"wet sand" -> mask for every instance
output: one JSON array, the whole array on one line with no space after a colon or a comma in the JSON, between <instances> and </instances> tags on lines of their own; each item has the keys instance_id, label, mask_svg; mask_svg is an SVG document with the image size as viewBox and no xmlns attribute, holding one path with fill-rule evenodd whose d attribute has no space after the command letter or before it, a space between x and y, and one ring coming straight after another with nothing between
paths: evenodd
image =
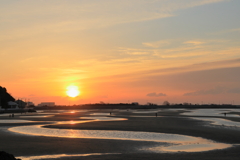
<instances>
[{"instance_id":1,"label":"wet sand","mask_svg":"<svg viewBox=\"0 0 240 160\"><path fill-rule=\"evenodd\" d=\"M122 112L116 111L112 111L112 116L129 119L126 121L99 121L87 123L83 123L71 125L67 124L50 125L46 127L56 128L94 130L110 130L133 131L138 131L155 132L180 134L192 136L201 137L219 142L231 144L236 144L236 146L227 149L192 153L183 152L175 153L155 153L144 150L139 150L141 146L150 147L158 144L154 142L121 140L101 139L62 138L55 137L33 136L26 135L8 132L7 129L14 126L28 125L33 123L18 123L8 124L0 123L1 130L0 131L0 149L10 153L17 157L22 156L29 156L59 154L76 154L99 153L111 153L107 155L96 155L80 157L58 158L59 159L73 160L82 159L90 160L105 159L145 159L188 160L195 159L212 160L233 159L231 160L239 159L240 155L240 130L238 129L230 129L223 126L217 126L213 127L205 126L206 122L198 120L191 119L186 116L178 115L183 111L173 112L163 111L158 113L158 117L155 117L155 113L134 113L126 111ZM45 117L44 121L50 121L79 120L79 117L86 117L90 112L80 112L78 113L64 113L58 114L52 117ZM16 115L14 119L42 121L44 119L38 117L33 118L29 117L20 118ZM0 116L0 119L8 119L10 118ZM238 118L231 118L234 120L238 122ZM36 115L34 114L26 114L29 115ZM41 122L35 122L41 124ZM227 119L232 119L227 117Z\"/></svg>"}]
</instances>

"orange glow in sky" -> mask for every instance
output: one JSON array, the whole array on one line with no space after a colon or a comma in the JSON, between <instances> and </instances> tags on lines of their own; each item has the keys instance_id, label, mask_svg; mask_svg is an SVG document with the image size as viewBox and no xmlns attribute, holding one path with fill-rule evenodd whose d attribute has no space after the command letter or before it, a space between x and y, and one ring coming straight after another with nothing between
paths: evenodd
<instances>
[{"instance_id":1,"label":"orange glow in sky","mask_svg":"<svg viewBox=\"0 0 240 160\"><path fill-rule=\"evenodd\" d=\"M108 103L125 103L138 102L143 105L148 102L160 104L167 100L171 103L191 103L240 104L240 41L239 0L173 0L169 1L157 0L123 0L115 1L107 0L95 1L91 0L85 1L70 1L58 0L56 4L54 1L35 1L29 0L17 1L1 0L0 6L0 86L5 87L12 96L17 99L29 100L36 105L42 102L54 102L58 105L68 105L103 102Z\"/></svg>"}]
</instances>

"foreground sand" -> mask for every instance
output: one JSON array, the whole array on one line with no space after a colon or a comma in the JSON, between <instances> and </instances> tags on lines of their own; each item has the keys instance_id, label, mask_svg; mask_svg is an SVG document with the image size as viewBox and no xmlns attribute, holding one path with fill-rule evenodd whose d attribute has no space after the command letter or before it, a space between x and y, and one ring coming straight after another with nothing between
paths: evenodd
<instances>
[{"instance_id":1,"label":"foreground sand","mask_svg":"<svg viewBox=\"0 0 240 160\"><path fill-rule=\"evenodd\" d=\"M226 159L237 160L240 156L240 134L240 130L236 129L230 129L223 126L212 127L204 126L205 122L197 120L190 119L186 116L180 116L178 112L167 112L163 111L158 113L158 117L154 117L154 113L139 113L111 111L113 117L125 117L129 119L126 121L110 121L85 123L70 125L63 124L59 125L52 125L47 127L75 129L100 130L112 130L135 131L140 131L155 132L180 134L206 138L219 142L231 144L236 144L236 146L227 149L193 153L180 152L178 153L151 153L143 150L139 150L139 146L153 146L156 142L144 142L138 141L116 140L92 139L66 138L49 137L39 136L32 136L13 133L6 131L8 127L23 125L27 125L26 123L14 124L0 124L1 128L0 133L0 149L15 155L16 157L21 156L49 155L54 154L64 154L107 153L121 153L119 154L100 155L83 157L59 158L60 159L72 160L83 159L90 160L101 159L150 159L185 160L198 159L209 160L221 160ZM45 121L50 121L79 120L79 116L85 117L89 112L81 112L79 113L64 113L56 115L53 117L44 118ZM22 119L38 121L43 120L43 118L20 118L16 115L13 119ZM226 117L226 118L238 121L238 118L230 118ZM6 119L6 117L0 117L0 119ZM153 116L151 117L140 117L142 116ZM97 113L102 111L93 111ZM104 112L109 112L105 110Z\"/></svg>"}]
</instances>

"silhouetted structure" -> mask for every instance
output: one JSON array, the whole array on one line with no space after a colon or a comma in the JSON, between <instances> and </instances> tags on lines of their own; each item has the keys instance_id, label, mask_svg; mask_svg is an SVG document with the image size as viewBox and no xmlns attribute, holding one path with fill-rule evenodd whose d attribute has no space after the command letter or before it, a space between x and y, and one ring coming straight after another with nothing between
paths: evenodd
<instances>
[{"instance_id":1,"label":"silhouetted structure","mask_svg":"<svg viewBox=\"0 0 240 160\"><path fill-rule=\"evenodd\" d=\"M18 105L20 109L21 108L25 108L27 105L27 103L22 100L19 99L15 101Z\"/></svg>"},{"instance_id":2,"label":"silhouetted structure","mask_svg":"<svg viewBox=\"0 0 240 160\"><path fill-rule=\"evenodd\" d=\"M0 106L4 107L2 108L7 108L8 107L8 103L9 101L13 101L14 103L15 99L8 93L6 88L0 86Z\"/></svg>"}]
</instances>

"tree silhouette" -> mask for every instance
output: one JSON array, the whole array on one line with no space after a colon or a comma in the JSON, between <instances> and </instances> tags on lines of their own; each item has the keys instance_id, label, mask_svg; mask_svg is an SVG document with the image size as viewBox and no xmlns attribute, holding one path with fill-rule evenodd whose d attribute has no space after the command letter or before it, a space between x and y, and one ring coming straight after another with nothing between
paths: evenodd
<instances>
[{"instance_id":1,"label":"tree silhouette","mask_svg":"<svg viewBox=\"0 0 240 160\"><path fill-rule=\"evenodd\" d=\"M8 93L6 88L0 86L0 106L4 107L2 108L7 108L9 100L10 101L15 101L15 99Z\"/></svg>"},{"instance_id":2,"label":"tree silhouette","mask_svg":"<svg viewBox=\"0 0 240 160\"><path fill-rule=\"evenodd\" d=\"M167 101L165 101L164 100L163 105L168 106L171 104Z\"/></svg>"}]
</instances>

